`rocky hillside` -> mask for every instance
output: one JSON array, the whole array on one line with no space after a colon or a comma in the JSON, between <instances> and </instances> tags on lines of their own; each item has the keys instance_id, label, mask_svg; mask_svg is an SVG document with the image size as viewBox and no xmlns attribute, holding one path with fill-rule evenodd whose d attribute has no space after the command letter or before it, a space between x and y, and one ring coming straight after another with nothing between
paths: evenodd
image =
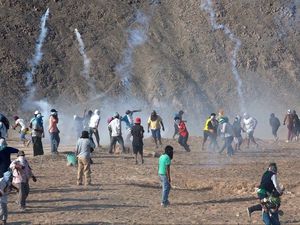
<instances>
[{"instance_id":1,"label":"rocky hillside","mask_svg":"<svg viewBox=\"0 0 300 225\"><path fill-rule=\"evenodd\" d=\"M48 7L50 12L46 25L48 32L42 49L43 57L33 77L33 84L36 89L34 97L40 99L44 98L53 105L68 107L79 103L82 107L89 104L90 96L101 95L96 99L99 104L109 97L116 98L126 96L130 99L135 98L155 107L165 107L184 108L189 112L196 112L205 115L212 110L223 108L229 112L235 113L240 110L237 83L233 75L231 59L235 44L223 29L213 29L209 13L200 5L211 1L193 0L188 1L174 0L147 1L143 0L116 0L112 1L100 0L79 1L75 0L51 0L40 1L0 0L0 39L1 111L10 114L19 109L28 91L24 74L30 70L29 60L33 57L36 41L40 31L40 19ZM215 13L216 23L225 25L241 42L241 47L237 52L236 67L242 82L241 90L244 97L246 110L262 113L284 110L288 107L296 108L300 98L300 70L299 1L295 0L212 0L211 5ZM83 65L83 58L78 49L79 45L74 32L75 27L80 33L85 46L85 51L90 60L89 80L82 75Z\"/></svg>"}]
</instances>

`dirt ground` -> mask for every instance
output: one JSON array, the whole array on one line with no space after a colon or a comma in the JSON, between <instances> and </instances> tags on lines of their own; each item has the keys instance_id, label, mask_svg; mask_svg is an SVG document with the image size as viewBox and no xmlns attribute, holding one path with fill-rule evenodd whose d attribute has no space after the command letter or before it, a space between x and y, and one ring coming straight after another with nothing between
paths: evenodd
<instances>
[{"instance_id":1,"label":"dirt ground","mask_svg":"<svg viewBox=\"0 0 300 225\"><path fill-rule=\"evenodd\" d=\"M162 208L160 204L161 191L157 173L157 163L158 159L150 156L154 145L150 140L146 140L145 147L146 156L144 165L136 165L131 153L125 156L115 155L109 155L106 148L96 150L93 156L94 163L92 167L92 181L93 185L88 187L76 185L76 168L66 166L66 152L73 150L74 146L60 146L59 150L61 153L57 159L52 160L48 144L45 149L46 154L43 158L43 164L40 158L32 158L32 147L21 149L25 150L38 181L35 183L31 182L31 191L28 199L26 212L20 212L16 204L16 194L12 192L9 198L9 224L262 224L259 212L253 214L251 222L248 218L246 212L246 207L256 203L255 187L260 181L261 176L270 161L275 161L279 166L279 181L286 189L286 193L282 197L282 209L285 213L281 218L282 224L300 224L299 206L300 202L300 166L299 159L300 147L299 143L274 142L269 140L259 140L260 148L243 149L230 158L225 155L214 152L200 150L201 138L190 137L191 150L190 154L183 151L174 140L164 140L164 146L171 143L175 148L175 152L171 167L172 183L173 188L170 193L170 207ZM17 147L21 145L15 141L9 141L10 145Z\"/></svg>"}]
</instances>

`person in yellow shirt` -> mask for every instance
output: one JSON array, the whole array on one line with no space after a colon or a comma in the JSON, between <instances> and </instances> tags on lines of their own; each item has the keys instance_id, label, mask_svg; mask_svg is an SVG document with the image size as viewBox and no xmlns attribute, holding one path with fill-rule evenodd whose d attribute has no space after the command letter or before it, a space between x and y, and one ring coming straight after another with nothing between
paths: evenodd
<instances>
[{"instance_id":1,"label":"person in yellow shirt","mask_svg":"<svg viewBox=\"0 0 300 225\"><path fill-rule=\"evenodd\" d=\"M158 115L157 115L156 111L153 111L151 114L151 115L148 120L148 133L150 132L150 128L151 130L152 136L154 140L157 149L158 147L157 141L159 141L159 144L162 145L161 138L160 129L162 128L163 132L165 130L164 127L164 123L163 125L162 118Z\"/></svg>"},{"instance_id":2,"label":"person in yellow shirt","mask_svg":"<svg viewBox=\"0 0 300 225\"><path fill-rule=\"evenodd\" d=\"M217 136L218 122L216 118L216 114L215 113L211 113L210 117L206 120L205 125L203 131L203 135L202 150L204 150L204 146L208 138L210 138L211 142L209 146L209 147L214 149L219 147L217 143Z\"/></svg>"}]
</instances>

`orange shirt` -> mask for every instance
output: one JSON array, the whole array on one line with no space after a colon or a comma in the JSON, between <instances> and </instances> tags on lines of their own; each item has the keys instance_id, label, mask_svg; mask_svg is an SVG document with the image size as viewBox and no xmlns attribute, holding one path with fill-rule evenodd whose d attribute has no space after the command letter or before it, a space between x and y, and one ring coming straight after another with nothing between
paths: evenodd
<instances>
[{"instance_id":1,"label":"orange shirt","mask_svg":"<svg viewBox=\"0 0 300 225\"><path fill-rule=\"evenodd\" d=\"M57 128L58 118L56 119L52 116L50 116L49 121L49 132L51 133L58 132L58 126Z\"/></svg>"}]
</instances>

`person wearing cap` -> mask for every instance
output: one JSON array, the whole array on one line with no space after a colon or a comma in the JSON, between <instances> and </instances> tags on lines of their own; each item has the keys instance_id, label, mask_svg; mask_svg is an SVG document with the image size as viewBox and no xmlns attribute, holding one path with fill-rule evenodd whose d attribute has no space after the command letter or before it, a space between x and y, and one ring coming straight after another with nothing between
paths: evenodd
<instances>
[{"instance_id":1,"label":"person wearing cap","mask_svg":"<svg viewBox=\"0 0 300 225\"><path fill-rule=\"evenodd\" d=\"M278 139L277 132L281 124L280 125L280 120L276 117L274 113L272 113L270 114L269 123L272 129L272 135L274 136L274 140L277 141Z\"/></svg>"},{"instance_id":2,"label":"person wearing cap","mask_svg":"<svg viewBox=\"0 0 300 225\"><path fill-rule=\"evenodd\" d=\"M58 154L58 149L60 141L60 137L59 134L60 132L57 126L57 125L59 121L58 116L57 112L58 113L55 109L51 109L50 112L49 122L49 126L48 131L50 135L51 149L51 153L54 154Z\"/></svg>"},{"instance_id":3,"label":"person wearing cap","mask_svg":"<svg viewBox=\"0 0 300 225\"><path fill-rule=\"evenodd\" d=\"M210 139L209 149L210 148L212 148L214 151L215 148L219 148L217 141L217 134L219 122L218 121L216 118L216 114L215 113L211 113L211 114L207 119L205 123L205 125L203 131L203 135L202 150L204 150L204 147L206 142L209 137Z\"/></svg>"},{"instance_id":4,"label":"person wearing cap","mask_svg":"<svg viewBox=\"0 0 300 225\"><path fill-rule=\"evenodd\" d=\"M251 214L256 211L262 211L263 213L263 220L266 225L280 225L278 211L278 210L280 206L280 199L278 202L279 204L270 204L269 199L270 201L270 196L277 198L279 198L283 193L284 189L279 186L277 175L278 171L276 163L270 163L267 170L264 173L261 179L261 181L257 193L260 203L247 208L247 212L249 217L251 217Z\"/></svg>"},{"instance_id":5,"label":"person wearing cap","mask_svg":"<svg viewBox=\"0 0 300 225\"><path fill-rule=\"evenodd\" d=\"M109 153L111 154L114 152L112 151L116 143L117 142L118 142L122 149L122 153L125 153L125 149L124 142L122 135L121 123L120 116L118 112L116 112L114 116L112 121L108 124L108 128L111 133L111 140L110 144Z\"/></svg>"},{"instance_id":6,"label":"person wearing cap","mask_svg":"<svg viewBox=\"0 0 300 225\"><path fill-rule=\"evenodd\" d=\"M157 149L158 147L157 141L159 141L160 146L162 146L161 135L160 129L162 128L163 132L165 130L163 122L161 117L157 114L155 110L153 110L148 120L148 132L149 134L151 128L151 133L155 143Z\"/></svg>"},{"instance_id":7,"label":"person wearing cap","mask_svg":"<svg viewBox=\"0 0 300 225\"><path fill-rule=\"evenodd\" d=\"M76 150L75 155L77 156L78 162L77 184L78 185L82 185L83 179L83 174L85 178L85 185L91 185L91 171L90 167L91 163L91 154L94 150L95 146L94 142L90 139L88 131L82 131L82 135L81 136L78 140L76 146Z\"/></svg>"},{"instance_id":8,"label":"person wearing cap","mask_svg":"<svg viewBox=\"0 0 300 225\"><path fill-rule=\"evenodd\" d=\"M174 130L173 139L175 139L175 136L178 135L179 135L178 124L176 121L178 120L181 121L182 119L182 115L183 117L184 112L185 111L181 110L177 113L175 113L174 118Z\"/></svg>"},{"instance_id":9,"label":"person wearing cap","mask_svg":"<svg viewBox=\"0 0 300 225\"><path fill-rule=\"evenodd\" d=\"M250 141L254 143L256 146L257 149L258 147L258 143L255 141L254 136L254 132L256 128L257 124L257 120L253 117L248 114L249 113L244 113L243 118L243 130L246 132L247 136L247 148L249 148L250 142Z\"/></svg>"},{"instance_id":10,"label":"person wearing cap","mask_svg":"<svg viewBox=\"0 0 300 225\"><path fill-rule=\"evenodd\" d=\"M44 136L44 132L43 121L42 117L43 117L39 111L35 111L34 116L31 120L30 123L29 128L31 128L31 132L33 148L33 156L43 155L44 153L43 148L42 139Z\"/></svg>"},{"instance_id":11,"label":"person wearing cap","mask_svg":"<svg viewBox=\"0 0 300 225\"><path fill-rule=\"evenodd\" d=\"M287 111L287 113L284 118L283 125L286 125L288 130L288 133L286 142L291 142L293 138L293 123L294 117L292 112L289 108Z\"/></svg>"},{"instance_id":12,"label":"person wearing cap","mask_svg":"<svg viewBox=\"0 0 300 225\"><path fill-rule=\"evenodd\" d=\"M133 138L132 143L133 152L135 155L135 159L137 165L138 163L137 156L138 152L141 156L141 160L142 164L144 163L143 154L143 145L144 129L142 125L141 124L141 118L137 117L133 126L131 129L131 134Z\"/></svg>"},{"instance_id":13,"label":"person wearing cap","mask_svg":"<svg viewBox=\"0 0 300 225\"><path fill-rule=\"evenodd\" d=\"M2 222L3 225L4 225L8 224L6 223L8 218L8 210L7 206L8 200L8 193L10 192L11 188L10 189L11 183L12 175L10 171L7 171L3 174L5 175L1 178L0 179L0 218Z\"/></svg>"},{"instance_id":14,"label":"person wearing cap","mask_svg":"<svg viewBox=\"0 0 300 225\"><path fill-rule=\"evenodd\" d=\"M133 114L137 112L141 112L141 110L126 110L125 115L126 116L122 116L121 119L122 122L125 122L126 126L127 134L125 139L125 143L127 144L130 143L130 139L132 135L131 134L131 129L133 126L134 125Z\"/></svg>"},{"instance_id":15,"label":"person wearing cap","mask_svg":"<svg viewBox=\"0 0 300 225\"><path fill-rule=\"evenodd\" d=\"M17 157L10 165L10 169L12 170L13 178L12 182L13 186L17 188L18 190L18 204L20 208L21 212L26 210L26 200L29 194L30 189L29 185L29 181L30 177L35 183L37 181L35 176L33 175L32 170L25 156L25 155L24 151L19 151Z\"/></svg>"},{"instance_id":16,"label":"person wearing cap","mask_svg":"<svg viewBox=\"0 0 300 225\"><path fill-rule=\"evenodd\" d=\"M94 112L94 113L91 117L89 123L89 131L90 137L93 141L93 133L96 139L98 149L100 146L100 139L99 135L98 128L100 121L101 117L100 119L100 110L96 109Z\"/></svg>"},{"instance_id":17,"label":"person wearing cap","mask_svg":"<svg viewBox=\"0 0 300 225\"><path fill-rule=\"evenodd\" d=\"M24 146L28 146L30 144L31 140L27 140L26 137L26 135L28 132L29 131L25 124L24 120L18 117L19 116L14 116L15 124L12 128L15 130L19 125L20 129L20 132L19 130L20 135L20 139L23 143Z\"/></svg>"}]
</instances>

